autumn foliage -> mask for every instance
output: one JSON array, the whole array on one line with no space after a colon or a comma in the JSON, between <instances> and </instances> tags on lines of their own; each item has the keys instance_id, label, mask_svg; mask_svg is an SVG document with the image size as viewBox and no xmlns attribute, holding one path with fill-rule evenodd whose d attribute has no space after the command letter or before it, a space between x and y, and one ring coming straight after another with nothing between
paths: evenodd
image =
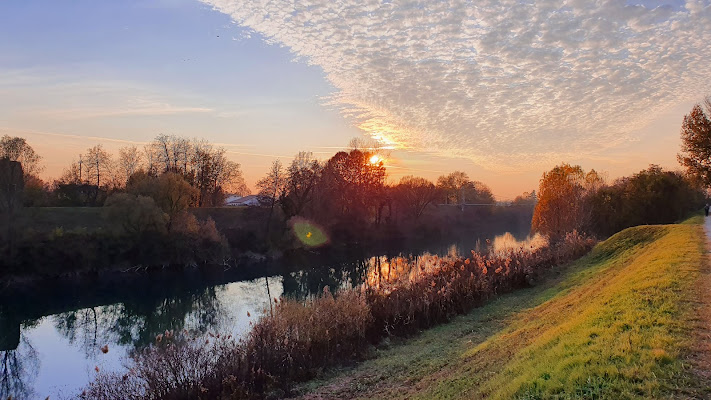
<instances>
[{"instance_id":1,"label":"autumn foliage","mask_svg":"<svg viewBox=\"0 0 711 400\"><path fill-rule=\"evenodd\" d=\"M604 181L596 171L592 170L586 173L580 166L574 166L564 163L543 174L540 184L538 202L535 208L532 223L532 230L546 235L555 241L567 233L584 228L591 217L591 211L586 203L586 199L589 194L594 192L603 185Z\"/></svg>"},{"instance_id":2,"label":"autumn foliage","mask_svg":"<svg viewBox=\"0 0 711 400\"><path fill-rule=\"evenodd\" d=\"M682 219L691 211L699 209L703 203L703 194L700 188L695 182L679 172L665 170L655 165L630 176L620 178L609 184L593 169L586 173L581 167L562 164L543 174L540 185L538 201L535 208L532 223L532 231L545 234L555 242L568 232L575 230L602 237L608 236L628 227L645 224L658 224L673 223Z\"/></svg>"}]
</instances>

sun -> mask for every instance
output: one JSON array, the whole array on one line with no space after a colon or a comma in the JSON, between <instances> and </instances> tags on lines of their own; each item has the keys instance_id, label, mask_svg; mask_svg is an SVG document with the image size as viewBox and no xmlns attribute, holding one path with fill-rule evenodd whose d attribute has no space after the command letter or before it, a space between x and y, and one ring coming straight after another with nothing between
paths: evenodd
<instances>
[{"instance_id":1,"label":"sun","mask_svg":"<svg viewBox=\"0 0 711 400\"><path fill-rule=\"evenodd\" d=\"M369 160L371 164L377 164L382 161L382 158L377 155L373 155Z\"/></svg>"}]
</instances>

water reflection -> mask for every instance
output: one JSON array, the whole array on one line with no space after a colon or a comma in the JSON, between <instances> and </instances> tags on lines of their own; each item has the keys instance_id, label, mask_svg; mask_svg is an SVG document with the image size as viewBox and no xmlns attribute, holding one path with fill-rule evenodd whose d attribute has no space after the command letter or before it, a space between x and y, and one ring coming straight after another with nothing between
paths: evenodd
<instances>
[{"instance_id":1,"label":"water reflection","mask_svg":"<svg viewBox=\"0 0 711 400\"><path fill-rule=\"evenodd\" d=\"M0 293L0 400L12 395L16 398L44 398L60 391L73 395L95 375L94 366L116 370L122 368L122 360L132 351L153 342L157 335L166 331L188 331L195 335L228 330L236 336L248 331L250 322L271 306L272 299L284 296L301 299L321 294L327 285L332 291L366 284L375 287L436 267L441 257L467 255L472 250L503 249L515 247L528 247L541 242L536 238L526 238L519 241L510 234L495 238L491 242L474 237L451 243L428 246L429 252L418 249L408 253L395 253L372 257L355 257L351 260L335 259L325 260L303 259L288 265L255 265L252 270L186 272L182 274L148 275L114 281L103 279L91 282L56 284L32 288L23 293ZM109 344L109 354L102 354L101 347Z\"/></svg>"},{"instance_id":2,"label":"water reflection","mask_svg":"<svg viewBox=\"0 0 711 400\"><path fill-rule=\"evenodd\" d=\"M329 287L332 292L336 292L340 289L354 287L363 283L366 272L371 266L369 260L358 260L350 262L342 263L332 268L310 268L288 273L282 274L284 291L284 295L290 298L303 299L318 295L322 293L325 287Z\"/></svg>"},{"instance_id":3,"label":"water reflection","mask_svg":"<svg viewBox=\"0 0 711 400\"><path fill-rule=\"evenodd\" d=\"M26 338L22 337L19 342L15 350L0 351L0 399L16 398L20 399L25 398L33 398L36 394L33 388L39 369L39 360L38 353L32 345Z\"/></svg>"},{"instance_id":4,"label":"water reflection","mask_svg":"<svg viewBox=\"0 0 711 400\"><path fill-rule=\"evenodd\" d=\"M101 346L110 343L124 345L133 348L144 346L152 342L157 335L167 330L180 331L187 329L197 334L203 334L216 324L222 305L217 299L217 293L225 287L211 287L196 293L189 292L182 295L162 299L148 298L141 301L134 299L123 303L93 307L57 314L52 317L56 330L68 339L69 343L83 350L87 356L97 355Z\"/></svg>"}]
</instances>

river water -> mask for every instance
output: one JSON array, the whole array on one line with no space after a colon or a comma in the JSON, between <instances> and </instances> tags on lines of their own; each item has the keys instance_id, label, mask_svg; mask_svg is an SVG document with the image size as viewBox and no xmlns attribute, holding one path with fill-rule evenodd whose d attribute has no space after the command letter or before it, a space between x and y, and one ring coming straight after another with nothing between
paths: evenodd
<instances>
[{"instance_id":1,"label":"river water","mask_svg":"<svg viewBox=\"0 0 711 400\"><path fill-rule=\"evenodd\" d=\"M285 296L303 298L322 292L325 285L333 289L361 285L385 259L395 256L416 256L429 253L439 255L469 254L470 249L486 247L486 237L472 237L456 242L447 242L408 252L397 252L352 260L306 261L284 265L258 266L245 269L188 271L180 274L168 273L114 279L96 278L83 283L47 285L1 299L0 307L0 400L13 395L16 399L74 398L95 375L97 370L122 371L129 352L154 342L155 336L168 330L187 331L194 335L206 335L210 333L230 333L234 335L245 335L252 321L270 306L270 299ZM493 247L522 246L528 232L506 233L490 236ZM108 352L101 351L103 346L108 346Z\"/></svg>"}]
</instances>

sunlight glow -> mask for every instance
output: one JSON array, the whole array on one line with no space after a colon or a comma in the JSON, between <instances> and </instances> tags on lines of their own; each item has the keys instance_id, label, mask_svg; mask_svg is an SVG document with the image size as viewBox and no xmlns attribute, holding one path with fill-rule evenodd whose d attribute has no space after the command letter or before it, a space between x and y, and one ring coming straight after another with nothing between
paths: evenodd
<instances>
[{"instance_id":1,"label":"sunlight glow","mask_svg":"<svg viewBox=\"0 0 711 400\"><path fill-rule=\"evenodd\" d=\"M373 155L369 160L371 164L377 164L382 161L382 159L381 157L377 155Z\"/></svg>"}]
</instances>

